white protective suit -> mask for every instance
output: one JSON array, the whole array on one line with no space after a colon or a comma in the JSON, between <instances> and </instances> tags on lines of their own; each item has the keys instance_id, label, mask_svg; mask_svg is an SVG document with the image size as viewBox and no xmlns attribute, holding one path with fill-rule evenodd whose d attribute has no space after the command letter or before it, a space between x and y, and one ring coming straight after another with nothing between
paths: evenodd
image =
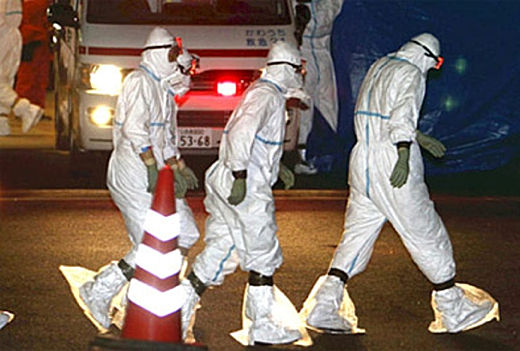
<instances>
[{"instance_id":1,"label":"white protective suit","mask_svg":"<svg viewBox=\"0 0 520 351\"><path fill-rule=\"evenodd\" d=\"M181 74L176 61L168 62L169 47L144 50L139 68L129 74L124 82L122 91L117 103L113 133L114 148L109 161L107 176L107 184L112 198L122 213L128 234L133 246L123 260L130 267L135 267L135 260L138 246L142 240L145 215L151 206L153 194L147 192L148 182L146 166L139 155L151 147L158 169L164 167L166 160L180 155L176 145L176 117L177 107L173 99L174 94L169 81L178 81L175 76ZM101 270L93 281L86 282L80 289L81 296L94 318L106 329L111 325L108 310L112 299L121 289L127 281L119 264L113 263ZM181 233L178 240L179 247L189 249L200 237L192 212L185 199L176 199L176 210L180 217L181 225ZM156 27L150 34L145 47L174 45L175 38L164 28Z\"/></svg>"},{"instance_id":2,"label":"white protective suit","mask_svg":"<svg viewBox=\"0 0 520 351\"><path fill-rule=\"evenodd\" d=\"M23 98L19 99L17 94L13 87L14 80L21 60L22 42L21 34L18 28L22 19L22 2L19 0L0 0L0 107L0 136L11 134L7 117L12 109L15 115L22 119L22 131L25 133L37 124L43 114L43 110L38 106L30 103L27 99Z\"/></svg>"},{"instance_id":3,"label":"white protective suit","mask_svg":"<svg viewBox=\"0 0 520 351\"><path fill-rule=\"evenodd\" d=\"M285 92L291 88L301 88L304 79L288 63L269 66L270 62L284 62L301 66L301 57L298 48L283 42L273 44L268 57L268 64L264 76L252 84L245 93L227 123L220 145L218 160L209 167L205 175L206 196L204 203L209 216L206 223L205 248L197 257L193 265L193 272L204 286L221 285L225 275L232 273L239 263L242 270L256 272L264 276L271 277L283 262L282 253L276 233L275 208L272 187L278 178L279 165L282 154L285 129ZM245 314L252 322L246 343L265 342L276 344L295 341L301 336L297 329L281 325L273 321L273 307L275 303L273 286L264 285L260 286L248 286L246 294ZM235 206L228 202L234 180L232 171L247 170L246 193L244 200ZM181 282L187 288L188 302L183 308L183 332L186 337L188 322L193 316L198 297L187 280Z\"/></svg>"},{"instance_id":4,"label":"white protective suit","mask_svg":"<svg viewBox=\"0 0 520 351\"><path fill-rule=\"evenodd\" d=\"M433 285L447 282L455 278L455 266L450 239L442 220L436 212L423 177L423 162L419 145L415 139L419 114L425 93L427 71L436 65L435 59L425 55L425 49L409 41L397 51L377 60L369 69L361 86L355 109L354 125L357 141L351 153L349 168L350 193L345 216L344 233L336 251L330 267L344 272L351 278L365 269L369 261L376 240L384 223L389 219L417 266ZM437 308L446 319L444 324L452 326L447 331L454 332L467 328L490 312L495 302L486 298L473 303L466 299L457 285L448 289L437 291L433 295L452 296L443 302L437 301ZM389 180L398 157L396 146L397 142L410 142L409 173L406 183L400 188L394 188ZM432 34L424 33L412 39L426 46L438 57L440 51L439 42ZM319 323L320 317L312 313L306 322L317 327L330 328L324 323ZM330 329L346 329L334 322ZM322 289L317 294L327 295L326 289ZM328 284L332 283L334 277L329 276ZM330 288L329 293L337 297L339 293L332 293Z\"/></svg>"},{"instance_id":5,"label":"white protective suit","mask_svg":"<svg viewBox=\"0 0 520 351\"><path fill-rule=\"evenodd\" d=\"M311 104L307 110L302 110L300 114L298 142L300 148L303 161L308 161L310 169L303 167L295 167L295 173L312 174L317 172L310 161L305 159L305 146L313 125L314 109L319 110L321 114L333 131L337 132L338 118L338 106L336 80L333 60L331 54L331 36L334 20L340 13L344 0L313 0L305 4L310 10L312 16L304 31L300 50L306 62L305 90L311 98ZM292 0L295 6L299 2Z\"/></svg>"},{"instance_id":6,"label":"white protective suit","mask_svg":"<svg viewBox=\"0 0 520 351\"><path fill-rule=\"evenodd\" d=\"M158 169L164 168L164 161L172 157L180 156L175 140L177 107L174 101L172 91L167 84L163 83L168 89L161 87L161 80L167 77L165 73L158 72L154 60L154 55L159 55L155 51L161 51L166 49L159 50L145 51L139 68L131 73L125 80L122 93L118 100L114 125L114 150L110 157L107 176L107 185L114 201L122 213L129 236L134 246L130 252L125 256L125 261L133 266L137 247L143 237L143 225L146 213L151 206L153 194L147 192L148 181L146 167L138 155L151 145ZM179 238L179 247L189 248L199 239L199 232L196 226L192 212L185 199L176 199L176 210L181 219L181 234Z\"/></svg>"},{"instance_id":7,"label":"white protective suit","mask_svg":"<svg viewBox=\"0 0 520 351\"><path fill-rule=\"evenodd\" d=\"M283 151L283 143L285 131L285 93L288 88L298 88L298 82L292 82L295 70L287 65L267 66L264 77L255 82L246 92L227 123L220 146L218 159L206 172L206 196L204 203L209 216L206 227L206 248L198 255L194 265L194 271L205 284L218 285L222 283L224 272L219 268L232 251L236 251L240 259L241 270L254 271L270 277L282 263L281 249L276 235L275 209L272 187L278 178L279 165ZM233 181L232 171L238 171L247 169L247 188L245 200L237 206L229 204L227 198L230 194Z\"/></svg>"}]
</instances>

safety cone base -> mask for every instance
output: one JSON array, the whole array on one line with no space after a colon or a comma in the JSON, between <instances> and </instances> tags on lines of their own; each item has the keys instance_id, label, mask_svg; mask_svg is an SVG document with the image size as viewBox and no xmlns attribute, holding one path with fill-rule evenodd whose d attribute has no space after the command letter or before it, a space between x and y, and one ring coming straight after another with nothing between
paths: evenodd
<instances>
[{"instance_id":1,"label":"safety cone base","mask_svg":"<svg viewBox=\"0 0 520 351\"><path fill-rule=\"evenodd\" d=\"M208 351L208 349L205 345L195 344L171 343L142 340L127 339L108 334L98 336L90 343L89 348L90 351L101 351L124 350L136 350L173 351Z\"/></svg>"}]
</instances>

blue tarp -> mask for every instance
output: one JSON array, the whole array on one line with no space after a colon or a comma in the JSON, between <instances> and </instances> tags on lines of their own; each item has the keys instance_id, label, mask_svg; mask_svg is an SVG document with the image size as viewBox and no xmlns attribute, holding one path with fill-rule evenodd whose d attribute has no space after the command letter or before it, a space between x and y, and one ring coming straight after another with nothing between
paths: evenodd
<instances>
[{"instance_id":1,"label":"blue tarp","mask_svg":"<svg viewBox=\"0 0 520 351\"><path fill-rule=\"evenodd\" d=\"M439 38L445 63L440 72L430 72L419 126L420 130L441 140L448 149L444 159L435 160L425 154L426 174L443 174L499 168L520 155L520 24L520 1L467 1L372 0L356 1L345 0L342 11L335 22L332 37L332 51L336 70L340 111L338 133L334 134L317 113L308 148L310 154L317 156L318 167L323 171L347 169L349 153L355 141L353 129L353 110L360 85L369 66L378 58L396 50L414 35L424 32L430 32Z\"/></svg>"}]
</instances>

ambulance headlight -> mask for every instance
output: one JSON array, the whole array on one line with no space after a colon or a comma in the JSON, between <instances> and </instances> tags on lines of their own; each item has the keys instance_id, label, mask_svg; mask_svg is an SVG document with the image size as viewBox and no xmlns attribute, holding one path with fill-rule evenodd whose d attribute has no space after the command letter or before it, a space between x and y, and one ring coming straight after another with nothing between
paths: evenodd
<instances>
[{"instance_id":1,"label":"ambulance headlight","mask_svg":"<svg viewBox=\"0 0 520 351\"><path fill-rule=\"evenodd\" d=\"M120 68L116 66L112 65L97 65L92 68L89 76L91 87L94 89L109 95L118 95L121 91L122 88L123 74Z\"/></svg>"},{"instance_id":2,"label":"ambulance headlight","mask_svg":"<svg viewBox=\"0 0 520 351\"><path fill-rule=\"evenodd\" d=\"M114 116L114 110L106 106L102 105L92 108L88 108L88 113L90 121L99 127L109 127L112 125L112 121Z\"/></svg>"},{"instance_id":3,"label":"ambulance headlight","mask_svg":"<svg viewBox=\"0 0 520 351\"><path fill-rule=\"evenodd\" d=\"M79 87L82 89L90 90L90 93L96 94L113 95L119 95L122 88L122 82L125 76L130 70L123 70L116 66L110 65L83 64L79 66Z\"/></svg>"}]
</instances>

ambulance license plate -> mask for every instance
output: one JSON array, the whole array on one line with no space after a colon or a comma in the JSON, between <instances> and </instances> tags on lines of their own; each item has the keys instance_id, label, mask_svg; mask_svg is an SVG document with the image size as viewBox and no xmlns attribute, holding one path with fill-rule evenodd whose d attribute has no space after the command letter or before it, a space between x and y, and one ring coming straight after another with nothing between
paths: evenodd
<instances>
[{"instance_id":1,"label":"ambulance license plate","mask_svg":"<svg viewBox=\"0 0 520 351\"><path fill-rule=\"evenodd\" d=\"M211 148L216 146L213 145L212 128L199 128L183 127L179 127L179 147L184 148Z\"/></svg>"}]
</instances>

